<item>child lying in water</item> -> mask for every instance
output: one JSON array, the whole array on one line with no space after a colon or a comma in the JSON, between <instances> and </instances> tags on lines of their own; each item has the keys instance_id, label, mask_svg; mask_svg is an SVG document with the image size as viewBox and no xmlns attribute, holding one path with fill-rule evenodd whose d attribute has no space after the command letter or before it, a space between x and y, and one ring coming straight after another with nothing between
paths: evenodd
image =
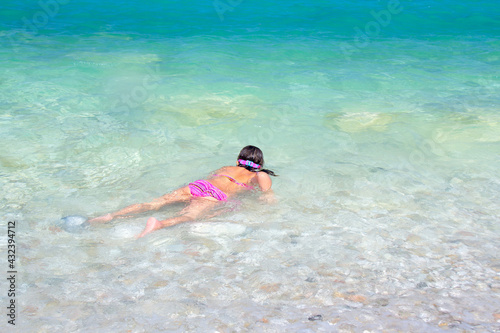
<instances>
[{"instance_id":1,"label":"child lying in water","mask_svg":"<svg viewBox=\"0 0 500 333\"><path fill-rule=\"evenodd\" d=\"M191 221L207 215L212 209L229 198L240 192L257 187L268 195L272 195L272 181L269 175L276 176L274 172L263 168L264 163L263 152L256 146L246 146L241 150L237 159L237 166L226 166L219 169L207 180L197 180L186 186L164 195L148 203L134 204L115 212L92 219L88 222L107 222L116 218L125 217L130 214L134 214L152 210L157 210L166 205L178 202L191 202L176 216L160 221L153 217L148 218L145 228L138 238L142 237L156 230L181 223Z\"/></svg>"}]
</instances>

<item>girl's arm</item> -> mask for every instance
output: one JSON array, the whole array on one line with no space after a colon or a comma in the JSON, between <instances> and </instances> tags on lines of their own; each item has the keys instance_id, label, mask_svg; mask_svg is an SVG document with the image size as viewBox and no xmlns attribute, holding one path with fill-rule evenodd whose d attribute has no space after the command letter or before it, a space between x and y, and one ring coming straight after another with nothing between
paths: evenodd
<instances>
[{"instance_id":1,"label":"girl's arm","mask_svg":"<svg viewBox=\"0 0 500 333\"><path fill-rule=\"evenodd\" d=\"M256 176L257 180L257 182L263 192L269 191L270 190L272 185L272 181L270 177L267 173L263 172L258 172Z\"/></svg>"},{"instance_id":2,"label":"girl's arm","mask_svg":"<svg viewBox=\"0 0 500 333\"><path fill-rule=\"evenodd\" d=\"M258 172L257 175L257 180L258 184L263 192L260 198L260 200L264 201L268 203L275 203L276 201L273 191L271 188L272 184L272 181L270 177L267 173L263 172Z\"/></svg>"}]
</instances>

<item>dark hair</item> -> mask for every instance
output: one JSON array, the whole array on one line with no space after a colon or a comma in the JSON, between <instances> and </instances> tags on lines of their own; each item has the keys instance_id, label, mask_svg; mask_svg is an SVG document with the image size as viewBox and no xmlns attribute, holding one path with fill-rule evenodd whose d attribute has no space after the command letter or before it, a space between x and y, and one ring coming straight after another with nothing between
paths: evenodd
<instances>
[{"instance_id":1,"label":"dark hair","mask_svg":"<svg viewBox=\"0 0 500 333\"><path fill-rule=\"evenodd\" d=\"M272 176L277 176L272 170L262 169L264 164L264 159L262 151L257 147L250 145L248 145L241 150L238 156L238 160L247 160L255 163L260 165L261 169L257 169L250 166L245 165L238 163L238 167L243 167L248 170L252 172L260 172L258 171L264 172Z\"/></svg>"}]
</instances>

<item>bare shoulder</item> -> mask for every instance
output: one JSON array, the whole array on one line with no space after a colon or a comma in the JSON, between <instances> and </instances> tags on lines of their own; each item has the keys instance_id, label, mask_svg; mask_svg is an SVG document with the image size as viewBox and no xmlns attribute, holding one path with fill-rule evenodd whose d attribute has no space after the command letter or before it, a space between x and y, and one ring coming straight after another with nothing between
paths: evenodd
<instances>
[{"instance_id":1,"label":"bare shoulder","mask_svg":"<svg viewBox=\"0 0 500 333\"><path fill-rule=\"evenodd\" d=\"M258 184L262 190L263 191L267 191L271 188L272 184L272 182L271 178L267 173L263 172L258 172L256 176Z\"/></svg>"}]
</instances>

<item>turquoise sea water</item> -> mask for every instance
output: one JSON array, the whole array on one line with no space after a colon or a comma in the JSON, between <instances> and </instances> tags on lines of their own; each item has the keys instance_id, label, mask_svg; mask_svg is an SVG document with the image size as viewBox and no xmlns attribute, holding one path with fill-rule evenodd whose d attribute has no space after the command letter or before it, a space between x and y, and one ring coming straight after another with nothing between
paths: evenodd
<instances>
[{"instance_id":1,"label":"turquoise sea water","mask_svg":"<svg viewBox=\"0 0 500 333\"><path fill-rule=\"evenodd\" d=\"M425 331L458 330L496 332L499 324L500 106L500 10L496 1L193 1L115 2L111 1L45 0L2 3L0 14L0 134L3 142L0 157L2 248L7 249L7 221L17 221L17 327L27 332L114 331L149 332L244 332ZM233 164L240 149L250 143L263 149L267 167L279 174L273 185L279 202L264 206L253 193L245 197L240 209L211 220L164 229L136 242L133 237L143 229L147 214L72 234L55 227L60 217L75 214L92 216L151 199L201 177L223 165ZM183 206L176 206L152 213L159 218L168 217ZM4 318L0 323L1 330L12 328ZM4 280L1 293L9 290ZM307 319L320 314L323 320Z\"/></svg>"}]
</instances>

